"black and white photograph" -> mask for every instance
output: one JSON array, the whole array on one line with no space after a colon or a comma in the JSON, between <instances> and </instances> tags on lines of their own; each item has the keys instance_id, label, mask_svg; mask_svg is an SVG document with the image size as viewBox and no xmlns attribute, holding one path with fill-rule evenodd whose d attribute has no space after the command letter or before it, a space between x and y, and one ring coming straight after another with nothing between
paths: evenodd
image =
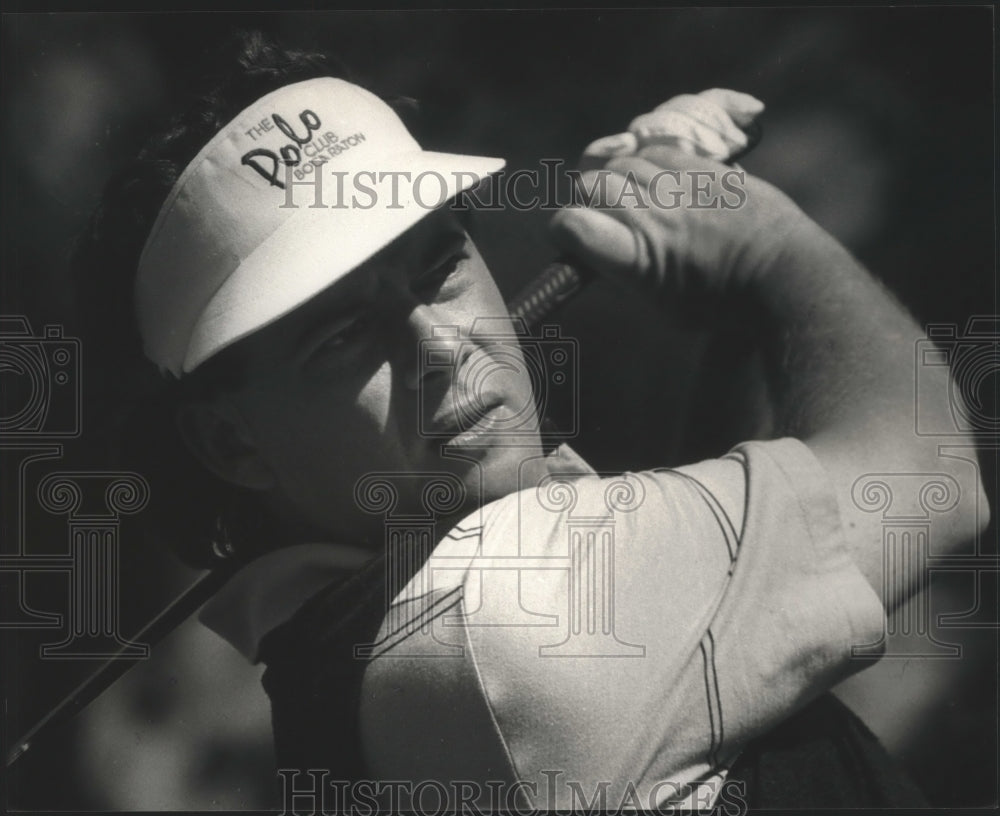
<instances>
[{"instance_id":1,"label":"black and white photograph","mask_svg":"<svg viewBox=\"0 0 1000 816\"><path fill-rule=\"evenodd\" d=\"M996 261L996 19L992 4L496 9L48 10L10 5L1 19L0 312L0 810L12 813L162 812L291 814L629 812L734 816L758 812L860 811L949 813L999 807L997 462L1000 451L1000 318Z\"/></svg>"}]
</instances>

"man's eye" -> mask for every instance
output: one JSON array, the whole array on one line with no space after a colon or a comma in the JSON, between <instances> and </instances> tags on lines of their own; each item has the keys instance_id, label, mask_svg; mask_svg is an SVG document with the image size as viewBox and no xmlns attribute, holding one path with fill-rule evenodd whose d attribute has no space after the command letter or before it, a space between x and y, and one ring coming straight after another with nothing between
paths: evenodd
<instances>
[{"instance_id":1,"label":"man's eye","mask_svg":"<svg viewBox=\"0 0 1000 816\"><path fill-rule=\"evenodd\" d=\"M318 352L332 351L344 349L364 335L371 322L371 316L367 314L361 314L353 319L348 323L326 336L317 348Z\"/></svg>"},{"instance_id":2,"label":"man's eye","mask_svg":"<svg viewBox=\"0 0 1000 816\"><path fill-rule=\"evenodd\" d=\"M468 257L465 252L459 252L450 256L446 259L425 272L419 277L419 284L425 288L440 284L457 271L460 262Z\"/></svg>"}]
</instances>

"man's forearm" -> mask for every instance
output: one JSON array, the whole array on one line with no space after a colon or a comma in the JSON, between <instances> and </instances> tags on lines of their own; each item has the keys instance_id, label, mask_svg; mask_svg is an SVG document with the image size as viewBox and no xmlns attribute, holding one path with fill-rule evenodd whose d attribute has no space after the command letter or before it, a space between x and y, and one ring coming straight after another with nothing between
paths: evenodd
<instances>
[{"instance_id":1,"label":"man's forearm","mask_svg":"<svg viewBox=\"0 0 1000 816\"><path fill-rule=\"evenodd\" d=\"M889 291L858 264L848 251L821 229L812 225L808 233L801 229L786 240L766 269L762 269L749 295L761 313L779 431L803 438L848 430L870 435L870 423L884 424L887 432L907 444L913 443L913 350L921 334L919 327ZM947 376L939 370L941 403L933 409L946 411Z\"/></svg>"},{"instance_id":2,"label":"man's forearm","mask_svg":"<svg viewBox=\"0 0 1000 816\"><path fill-rule=\"evenodd\" d=\"M924 334L891 293L856 262L849 252L822 230L809 222L798 226L756 278L752 296L761 312L767 340L767 359L779 433L804 439L831 474L848 534L848 543L863 571L882 589L881 519L858 509L850 497L854 480L868 473L950 473L958 482L962 495L957 509L936 522L935 543L944 549L954 548L975 534L988 521L988 510L979 481L937 454L938 439L915 434L915 347ZM927 391L918 410L949 423L952 394L946 367L934 368L926 373L939 378ZM919 577L915 574L898 578L912 586Z\"/></svg>"}]
</instances>

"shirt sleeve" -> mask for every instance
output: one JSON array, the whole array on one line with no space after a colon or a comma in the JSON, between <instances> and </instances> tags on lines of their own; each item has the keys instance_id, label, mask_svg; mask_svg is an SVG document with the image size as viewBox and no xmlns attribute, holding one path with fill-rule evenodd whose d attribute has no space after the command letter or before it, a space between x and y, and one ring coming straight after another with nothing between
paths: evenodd
<instances>
[{"instance_id":1,"label":"shirt sleeve","mask_svg":"<svg viewBox=\"0 0 1000 816\"><path fill-rule=\"evenodd\" d=\"M643 808L682 798L685 787L724 773L746 743L863 665L852 660L852 648L877 641L884 625L884 609L845 548L836 499L823 468L803 442L784 439L740 445L727 457L677 469L562 479L554 472L541 485L492 504L443 540L397 607L420 626L397 626L395 645L368 668L362 717L368 724L370 765L399 779L419 754L421 775L446 779L456 766L471 774L481 753L484 765L531 786L523 790L533 807L571 807L601 788L611 804L634 800ZM481 723L471 736L462 724Z\"/></svg>"},{"instance_id":2,"label":"shirt sleeve","mask_svg":"<svg viewBox=\"0 0 1000 816\"><path fill-rule=\"evenodd\" d=\"M728 536L738 529L726 584L699 644L701 667L696 657L678 679L678 694L693 703L674 724L691 737L691 759L696 761L699 742L704 751L704 767L728 765L745 744L851 674L870 665L870 659L854 659L855 648L878 643L885 629L885 611L873 588L855 564L846 545L836 497L826 472L807 445L790 437L776 441L745 443L727 457L659 474L655 477L664 487L673 477L690 481ZM677 743L667 742L659 749L668 767L674 760L665 760ZM697 699L710 714L706 721L698 712ZM746 474L742 481L734 477L734 463Z\"/></svg>"}]
</instances>

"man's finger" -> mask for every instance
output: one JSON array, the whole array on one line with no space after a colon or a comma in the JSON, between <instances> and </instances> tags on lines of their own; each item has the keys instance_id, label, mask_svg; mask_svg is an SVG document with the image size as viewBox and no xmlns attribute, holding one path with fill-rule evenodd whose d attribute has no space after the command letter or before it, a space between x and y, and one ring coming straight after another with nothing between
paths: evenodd
<instances>
[{"instance_id":1,"label":"man's finger","mask_svg":"<svg viewBox=\"0 0 1000 816\"><path fill-rule=\"evenodd\" d=\"M637 152L636 157L654 165L659 169L688 170L713 170L721 172L732 168L711 157L694 155L673 145L665 144L651 144L642 148ZM621 173L623 171L616 167ZM637 169L642 165L637 165Z\"/></svg>"},{"instance_id":2,"label":"man's finger","mask_svg":"<svg viewBox=\"0 0 1000 816\"><path fill-rule=\"evenodd\" d=\"M578 163L578 169L582 171L592 170L602 167L608 159L617 156L634 154L638 148L638 141L631 131L597 139L586 147Z\"/></svg>"},{"instance_id":3,"label":"man's finger","mask_svg":"<svg viewBox=\"0 0 1000 816\"><path fill-rule=\"evenodd\" d=\"M589 144L583 152L583 156L606 159L619 155L627 155L635 152L638 148L638 143L635 135L630 132L627 132L601 138Z\"/></svg>"},{"instance_id":4,"label":"man's finger","mask_svg":"<svg viewBox=\"0 0 1000 816\"><path fill-rule=\"evenodd\" d=\"M640 246L631 227L607 214L587 207L565 208L555 214L550 223L550 232L553 243L562 251L603 275L627 286L636 286L635 271L639 262L637 251Z\"/></svg>"},{"instance_id":5,"label":"man's finger","mask_svg":"<svg viewBox=\"0 0 1000 816\"><path fill-rule=\"evenodd\" d=\"M699 96L717 104L724 110L737 126L744 128L748 127L765 109L764 103L748 94L727 89L713 88L700 93Z\"/></svg>"},{"instance_id":6,"label":"man's finger","mask_svg":"<svg viewBox=\"0 0 1000 816\"><path fill-rule=\"evenodd\" d=\"M672 112L686 116L696 121L703 127L715 133L728 144L737 149L744 147L746 143L746 136L723 107L712 99L701 94L683 94L659 106L653 111L654 115L663 112Z\"/></svg>"},{"instance_id":7,"label":"man's finger","mask_svg":"<svg viewBox=\"0 0 1000 816\"><path fill-rule=\"evenodd\" d=\"M730 123L734 135L724 132L718 127L705 123L683 111L667 109L662 109L637 117L630 126L630 131L636 135L640 147L652 144L677 144L681 139L697 146L701 153L725 160L733 151L745 147L747 139L744 133ZM729 118L719 111L723 119Z\"/></svg>"}]
</instances>

